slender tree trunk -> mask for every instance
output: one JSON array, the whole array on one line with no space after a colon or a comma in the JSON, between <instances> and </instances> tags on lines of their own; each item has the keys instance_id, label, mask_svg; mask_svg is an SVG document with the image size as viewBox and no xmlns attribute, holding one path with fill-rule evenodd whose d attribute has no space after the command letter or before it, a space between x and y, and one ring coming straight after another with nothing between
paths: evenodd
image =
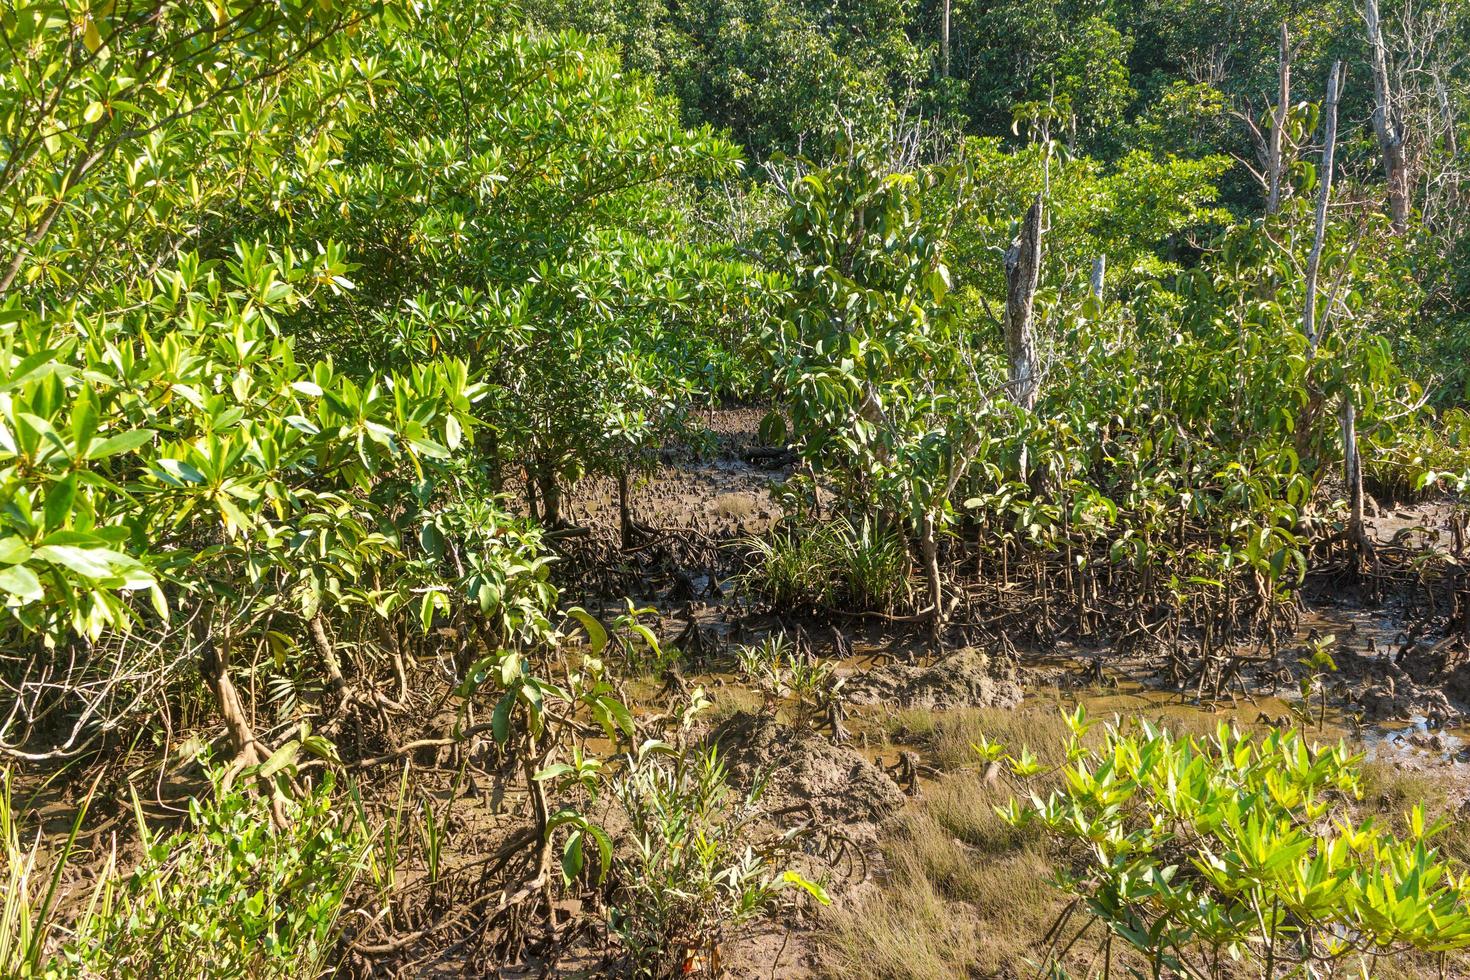
<instances>
[{"instance_id":1,"label":"slender tree trunk","mask_svg":"<svg viewBox=\"0 0 1470 980\"><path fill-rule=\"evenodd\" d=\"M1314 236L1305 274L1305 298L1302 323L1302 330L1307 342L1304 382L1307 392L1307 400L1298 417L1295 429L1295 446L1298 457L1304 460L1311 443L1311 433L1322 407L1324 395L1312 376L1312 368L1320 338L1316 307L1320 264L1325 238L1328 208L1333 180L1341 63L1335 61L1329 73L1324 111L1325 119L1325 138L1315 219Z\"/></svg>"},{"instance_id":2,"label":"slender tree trunk","mask_svg":"<svg viewBox=\"0 0 1470 980\"><path fill-rule=\"evenodd\" d=\"M1365 530L1365 505L1361 461L1356 432L1356 410L1351 388L1345 385L1341 393L1338 413L1344 452L1344 480L1349 498L1349 515L1348 536L1356 567L1360 568L1368 550L1368 541Z\"/></svg>"},{"instance_id":3,"label":"slender tree trunk","mask_svg":"<svg viewBox=\"0 0 1470 980\"><path fill-rule=\"evenodd\" d=\"M1106 270L1106 255L1099 255L1094 259L1090 280L1090 289L1093 295L1100 303L1103 299Z\"/></svg>"},{"instance_id":4,"label":"slender tree trunk","mask_svg":"<svg viewBox=\"0 0 1470 980\"><path fill-rule=\"evenodd\" d=\"M1003 324L1009 369L1009 386L1012 401L1028 411L1034 407L1039 389L1039 363L1034 332L1034 302L1039 280L1043 209L1042 196L1038 195L1026 213L1020 233L1005 254L1007 298Z\"/></svg>"},{"instance_id":5,"label":"slender tree trunk","mask_svg":"<svg viewBox=\"0 0 1470 980\"><path fill-rule=\"evenodd\" d=\"M1319 175L1319 192L1316 210L1313 242L1308 259L1305 276L1306 299L1303 312L1303 332L1309 343L1309 356L1314 356L1320 340L1316 306L1321 255L1323 251L1334 169L1341 62L1335 62L1330 71L1324 112L1325 118L1325 139L1322 163Z\"/></svg>"},{"instance_id":6,"label":"slender tree trunk","mask_svg":"<svg viewBox=\"0 0 1470 980\"><path fill-rule=\"evenodd\" d=\"M1290 100L1290 51L1287 25L1283 23L1280 30L1279 49L1279 79L1278 98L1273 127L1268 145L1267 160L1268 193L1267 214L1275 214L1279 210L1282 196L1282 178L1284 166L1284 135L1288 116Z\"/></svg>"},{"instance_id":7,"label":"slender tree trunk","mask_svg":"<svg viewBox=\"0 0 1470 980\"><path fill-rule=\"evenodd\" d=\"M933 514L926 514L920 526L920 545L931 608L930 625L930 643L932 651L937 655L941 648L941 640L944 623L944 607L943 584L937 554L937 529Z\"/></svg>"},{"instance_id":8,"label":"slender tree trunk","mask_svg":"<svg viewBox=\"0 0 1470 980\"><path fill-rule=\"evenodd\" d=\"M618 505L621 549L628 550L632 545L635 532L629 501L629 477L626 467L619 468L618 479Z\"/></svg>"},{"instance_id":9,"label":"slender tree trunk","mask_svg":"<svg viewBox=\"0 0 1470 980\"><path fill-rule=\"evenodd\" d=\"M943 0L942 11L941 36L941 76L946 79L950 77L951 64L950 57L951 0Z\"/></svg>"},{"instance_id":10,"label":"slender tree trunk","mask_svg":"<svg viewBox=\"0 0 1470 980\"><path fill-rule=\"evenodd\" d=\"M323 617L318 613L309 621L309 628L313 642L326 670L329 682L335 692L343 692L348 685L343 674L340 661L326 629Z\"/></svg>"},{"instance_id":11,"label":"slender tree trunk","mask_svg":"<svg viewBox=\"0 0 1470 980\"><path fill-rule=\"evenodd\" d=\"M1394 95L1389 77L1387 53L1382 34L1378 0L1365 0L1363 12L1367 29L1376 101L1371 121L1380 147L1388 190L1392 226L1399 234L1407 231L1409 210L1409 183L1404 147L1405 137L1402 119L1394 104Z\"/></svg>"}]
</instances>

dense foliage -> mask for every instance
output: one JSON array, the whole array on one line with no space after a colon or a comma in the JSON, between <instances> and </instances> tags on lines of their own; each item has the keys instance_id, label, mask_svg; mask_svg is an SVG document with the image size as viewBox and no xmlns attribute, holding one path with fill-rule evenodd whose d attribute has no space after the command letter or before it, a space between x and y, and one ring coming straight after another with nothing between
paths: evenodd
<instances>
[{"instance_id":1,"label":"dense foliage","mask_svg":"<svg viewBox=\"0 0 1470 980\"><path fill-rule=\"evenodd\" d=\"M1366 580L1378 559L1362 527L1370 502L1465 491L1470 483L1470 227L1462 182L1470 107L1470 12L1452 0L1397 7L1212 0L727 0L600 2L273 0L10 0L0 13L0 745L35 793L117 755L194 794L184 824L163 831L135 805L143 856L129 878L105 874L68 938L50 929L56 884L39 899L6 784L0 973L288 975L388 957L474 919L487 961L552 947L584 897L629 970L669 976L779 901L824 891L786 868L791 840L755 844L756 804L728 785L721 756L651 739L650 727L692 716L635 717L627 679L666 655L645 608L608 618L563 603L557 565L579 534L565 497L589 476L617 486L625 556L652 534L627 514L628 485L674 443L701 444L700 408L744 399L769 412L761 436L800 463L778 491L787 518L754 546L743 585L778 608L924 621L936 652L959 638L958 614L981 604L1006 642L1072 636L1167 651L1173 681L1203 697L1230 689L1242 641L1275 651L1314 570ZM1316 835L1320 786L1352 790L1351 761L1280 736L1195 743L1149 731L1109 735L1110 761L1077 748L1071 796L1037 806L1036 818L1058 837L1135 842L1098 860L1112 879L1069 882L1120 937L1182 970L1187 947L1257 949L1310 961L1337 954L1320 929L1364 953L1463 946L1463 896L1413 824L1407 843L1365 826ZM480 795L476 772L519 800L493 851L458 865L441 861L439 796ZM832 670L784 636L746 669L810 721L820 703L840 726ZM1459 594L1470 638L1470 593L1462 560L1438 545L1414 559L1415 580ZM364 804L358 783L402 766L396 803ZM1188 813L1159 791L1157 759L1198 788ZM447 790L409 790L409 770L428 761L455 775ZM1214 847L1183 880L1159 863L1172 848ZM1157 809L1198 829L1167 840ZM129 769L108 790L126 800L143 769ZM1280 846L1287 856L1251 866L1248 850ZM1103 818L1082 805L1123 793ZM1401 895L1416 872L1428 894Z\"/></svg>"},{"instance_id":2,"label":"dense foliage","mask_svg":"<svg viewBox=\"0 0 1470 980\"><path fill-rule=\"evenodd\" d=\"M1470 943L1462 882L1430 840L1446 827L1430 824L1419 805L1405 815L1406 832L1400 837L1371 820L1354 820L1350 807L1362 794L1358 760L1342 746L1309 745L1299 734L1275 732L1260 740L1223 726L1209 739L1181 738L1148 725L1109 725L1097 748L1082 742L1091 724L1080 713L1068 720L1073 732L1059 790L1025 805L1014 802L1005 816L1017 826L1035 826L1077 856L1077 867L1065 873L1063 886L1106 926L1105 953L1111 963L1113 938L1143 954L1151 968L1186 977L1231 977L1242 969L1262 978L1333 971L1339 963L1371 972L1378 958L1420 953L1434 959ZM1017 774L1036 777L1026 753L1008 762ZM998 760L1000 747L987 744L983 754Z\"/></svg>"}]
</instances>

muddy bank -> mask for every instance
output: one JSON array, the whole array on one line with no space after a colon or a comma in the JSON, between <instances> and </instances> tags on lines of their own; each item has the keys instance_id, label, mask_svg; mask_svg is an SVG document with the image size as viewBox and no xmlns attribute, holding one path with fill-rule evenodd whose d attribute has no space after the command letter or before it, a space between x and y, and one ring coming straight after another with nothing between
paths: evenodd
<instances>
[{"instance_id":1,"label":"muddy bank","mask_svg":"<svg viewBox=\"0 0 1470 980\"><path fill-rule=\"evenodd\" d=\"M834 744L818 732L783 725L772 715L739 712L717 728L712 737L727 765L732 784L746 793L759 787L763 810L778 822L789 825L809 819L829 828L840 828L852 843L871 846L877 837L880 825L904 806L905 796L893 778L851 746Z\"/></svg>"},{"instance_id":2,"label":"muddy bank","mask_svg":"<svg viewBox=\"0 0 1470 980\"><path fill-rule=\"evenodd\" d=\"M943 710L967 707L1014 707L1021 702L1022 692L1014 662L993 657L975 648L965 648L932 663L891 663L849 678L843 688L843 696L850 704L862 706L887 705L892 707Z\"/></svg>"}]
</instances>

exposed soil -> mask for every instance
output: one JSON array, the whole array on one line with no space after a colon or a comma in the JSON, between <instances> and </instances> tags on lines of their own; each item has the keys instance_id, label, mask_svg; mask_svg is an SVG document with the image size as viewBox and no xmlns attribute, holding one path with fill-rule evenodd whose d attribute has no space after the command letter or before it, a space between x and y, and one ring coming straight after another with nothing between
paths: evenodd
<instances>
[{"instance_id":1,"label":"exposed soil","mask_svg":"<svg viewBox=\"0 0 1470 980\"><path fill-rule=\"evenodd\" d=\"M629 486L629 506L634 520L657 531L686 535L690 533L713 539L729 539L766 532L781 517L781 508L770 492L771 485L787 475L786 457L779 453L756 458L751 452L760 449L757 431L766 409L730 408L713 413L704 420L710 430L710 443L700 452L683 446L665 451L652 471L632 476ZM568 494L564 506L568 520L577 526L590 529L595 540L616 541L619 533L618 486L613 478L582 479Z\"/></svg>"},{"instance_id":2,"label":"exposed soil","mask_svg":"<svg viewBox=\"0 0 1470 980\"><path fill-rule=\"evenodd\" d=\"M733 784L745 792L763 782L762 801L766 811L778 819L796 817L818 821L825 827L840 827L851 843L871 848L881 823L902 808L906 797L891 776L850 746L834 744L813 730L798 730L779 724L775 716L739 712L716 730L713 740L721 747Z\"/></svg>"},{"instance_id":3,"label":"exposed soil","mask_svg":"<svg viewBox=\"0 0 1470 980\"><path fill-rule=\"evenodd\" d=\"M895 663L873 669L848 680L844 690L845 700L854 705L886 705L894 707L945 710L966 707L1014 707L1021 702L1022 693L1014 663L1000 658L994 658L977 649L966 647L931 664Z\"/></svg>"}]
</instances>

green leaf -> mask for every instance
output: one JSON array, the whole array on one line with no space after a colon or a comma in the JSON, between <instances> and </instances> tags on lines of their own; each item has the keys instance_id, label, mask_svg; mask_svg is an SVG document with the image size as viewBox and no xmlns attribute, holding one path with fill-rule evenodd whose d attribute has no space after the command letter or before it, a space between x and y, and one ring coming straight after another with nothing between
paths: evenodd
<instances>
[{"instance_id":1,"label":"green leaf","mask_svg":"<svg viewBox=\"0 0 1470 980\"><path fill-rule=\"evenodd\" d=\"M69 545L44 545L34 549L33 558L62 566L80 575L93 579L104 579L113 576L115 566L135 563L127 556L102 548L85 548Z\"/></svg>"},{"instance_id":2,"label":"green leaf","mask_svg":"<svg viewBox=\"0 0 1470 980\"><path fill-rule=\"evenodd\" d=\"M24 563L31 557L32 551L28 543L20 537L12 535L4 538L0 538L0 565L15 565Z\"/></svg>"},{"instance_id":3,"label":"green leaf","mask_svg":"<svg viewBox=\"0 0 1470 980\"><path fill-rule=\"evenodd\" d=\"M294 763L299 754L301 743L293 739L288 741L274 751L270 757L260 766L259 775L263 778L269 778Z\"/></svg>"},{"instance_id":4,"label":"green leaf","mask_svg":"<svg viewBox=\"0 0 1470 980\"><path fill-rule=\"evenodd\" d=\"M167 458L155 460L152 466L153 473L166 482L174 486L199 485L207 482L204 474L191 464L182 460Z\"/></svg>"},{"instance_id":5,"label":"green leaf","mask_svg":"<svg viewBox=\"0 0 1470 980\"><path fill-rule=\"evenodd\" d=\"M782 883L797 886L805 891L823 905L830 905L830 899L824 888L818 884L807 879L794 870L787 870L782 876Z\"/></svg>"},{"instance_id":6,"label":"green leaf","mask_svg":"<svg viewBox=\"0 0 1470 980\"><path fill-rule=\"evenodd\" d=\"M72 504L75 498L77 486L77 475L73 473L52 486L46 497L43 514L45 530L52 531L62 527L71 513Z\"/></svg>"},{"instance_id":7,"label":"green leaf","mask_svg":"<svg viewBox=\"0 0 1470 980\"><path fill-rule=\"evenodd\" d=\"M147 429L137 429L112 436L90 447L86 454L86 459L95 460L134 450L150 442L155 437L155 431Z\"/></svg>"},{"instance_id":8,"label":"green leaf","mask_svg":"<svg viewBox=\"0 0 1470 980\"><path fill-rule=\"evenodd\" d=\"M588 646L592 656L599 656L606 647L609 638L606 630L599 620L581 607L573 607L567 610L567 614L578 621L588 636Z\"/></svg>"},{"instance_id":9,"label":"green leaf","mask_svg":"<svg viewBox=\"0 0 1470 980\"><path fill-rule=\"evenodd\" d=\"M44 591L38 578L30 569L21 565L15 565L0 570L0 589L19 600L22 605L37 601L44 597Z\"/></svg>"},{"instance_id":10,"label":"green leaf","mask_svg":"<svg viewBox=\"0 0 1470 980\"><path fill-rule=\"evenodd\" d=\"M504 746L507 742L509 736L511 712L516 702L516 694L513 690L503 695L493 711L491 721L493 738L498 745Z\"/></svg>"},{"instance_id":11,"label":"green leaf","mask_svg":"<svg viewBox=\"0 0 1470 980\"><path fill-rule=\"evenodd\" d=\"M564 846L561 864L565 883L569 885L581 872L584 865L583 846L583 832L579 829L570 833Z\"/></svg>"}]
</instances>

